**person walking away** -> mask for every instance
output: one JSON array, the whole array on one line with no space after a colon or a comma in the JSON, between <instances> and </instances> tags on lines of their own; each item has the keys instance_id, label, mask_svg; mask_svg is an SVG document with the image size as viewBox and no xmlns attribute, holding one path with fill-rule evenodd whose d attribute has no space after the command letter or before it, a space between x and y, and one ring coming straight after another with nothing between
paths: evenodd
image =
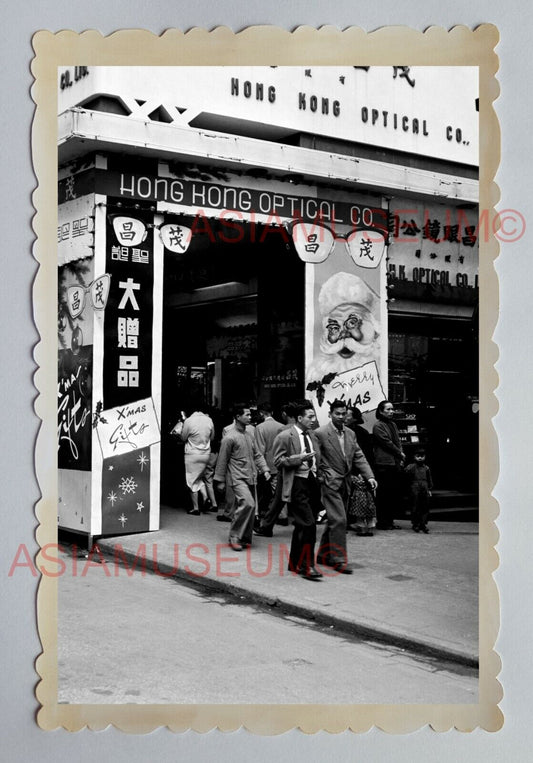
<instances>
[{"instance_id":1,"label":"person walking away","mask_svg":"<svg viewBox=\"0 0 533 763\"><path fill-rule=\"evenodd\" d=\"M214 436L214 425L212 420L206 413L202 404L198 404L195 411L184 421L181 433L181 438L185 444L184 454L185 472L187 486L190 492L192 507L187 514L200 515L198 495L201 494L203 499L207 500L208 495L204 480L204 473L209 461L211 450L210 446L211 440Z\"/></svg>"},{"instance_id":2,"label":"person walking away","mask_svg":"<svg viewBox=\"0 0 533 763\"><path fill-rule=\"evenodd\" d=\"M396 508L401 499L402 488L401 481L401 469L405 460L405 455L402 449L398 428L393 420L394 412L393 404L387 400L383 400L378 405L376 412L377 420L373 428L374 463L378 486L376 497L377 505L377 528L383 530L400 529L394 522Z\"/></svg>"},{"instance_id":3,"label":"person walking away","mask_svg":"<svg viewBox=\"0 0 533 763\"><path fill-rule=\"evenodd\" d=\"M208 412L213 422L214 430L214 434L210 446L210 456L204 472L204 482L208 496L206 506L208 512L217 513L219 509L217 499L214 488L213 479L220 446L221 432L221 411L215 407L211 407Z\"/></svg>"},{"instance_id":4,"label":"person walking away","mask_svg":"<svg viewBox=\"0 0 533 763\"><path fill-rule=\"evenodd\" d=\"M273 413L272 406L267 402L263 402L258 407L259 414L263 420L256 426L255 433L255 441L258 450L265 459L271 475L270 481L258 483L258 515L259 519L265 515L271 502L276 490L277 480L277 468L274 463L273 452L273 443L275 438L284 427L284 425L273 418Z\"/></svg>"},{"instance_id":5,"label":"person walking away","mask_svg":"<svg viewBox=\"0 0 533 763\"><path fill-rule=\"evenodd\" d=\"M317 471L319 460L317 454L317 442L311 430L316 421L316 416L312 405L308 400L296 405L294 411L295 423L280 432L274 440L274 461L279 472L282 488L282 501L288 503L289 513L293 526L288 568L291 572L299 574L306 580L317 581L323 576L315 567L316 517L320 508L320 493L317 477Z\"/></svg>"},{"instance_id":6,"label":"person walking away","mask_svg":"<svg viewBox=\"0 0 533 763\"><path fill-rule=\"evenodd\" d=\"M410 500L412 529L417 533L421 531L426 534L430 531L427 526L429 515L429 500L432 494L433 484L431 472L429 468L425 462L426 456L424 449L418 449L414 454L414 462L408 465L405 470L409 487L409 494Z\"/></svg>"},{"instance_id":7,"label":"person walking away","mask_svg":"<svg viewBox=\"0 0 533 763\"><path fill-rule=\"evenodd\" d=\"M271 478L265 459L258 451L253 438L248 429L251 418L250 407L240 404L233 408L234 426L222 439L214 476L214 480L221 492L225 492L226 484L231 486L235 500L235 508L229 531L229 544L233 550L239 551L251 545L255 511L255 499L254 494L258 469L267 480Z\"/></svg>"},{"instance_id":8,"label":"person walking away","mask_svg":"<svg viewBox=\"0 0 533 763\"><path fill-rule=\"evenodd\" d=\"M321 537L317 558L318 563L326 565L344 574L352 574L352 569L348 564L346 536L348 502L351 491L351 478L352 470L364 477L373 490L377 485L372 471L360 447L352 430L344 426L344 420L347 412L346 403L340 400L334 400L330 405L330 422L314 431L319 448L320 459L319 478L321 486L322 503L326 511L326 525Z\"/></svg>"}]
</instances>

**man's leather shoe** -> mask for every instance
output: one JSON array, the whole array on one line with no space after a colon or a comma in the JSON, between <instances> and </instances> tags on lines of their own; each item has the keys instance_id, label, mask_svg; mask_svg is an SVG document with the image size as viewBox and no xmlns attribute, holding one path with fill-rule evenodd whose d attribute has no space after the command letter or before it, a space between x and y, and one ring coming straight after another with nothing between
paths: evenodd
<instances>
[{"instance_id":1,"label":"man's leather shoe","mask_svg":"<svg viewBox=\"0 0 533 763\"><path fill-rule=\"evenodd\" d=\"M241 551L243 550L243 546L240 541L236 538L230 538L228 542L228 544L233 550L237 551Z\"/></svg>"},{"instance_id":2,"label":"man's leather shoe","mask_svg":"<svg viewBox=\"0 0 533 763\"><path fill-rule=\"evenodd\" d=\"M327 557L318 556L317 559L317 564L329 567L340 573L345 574L353 574L353 570L349 567L347 563L341 560L337 560Z\"/></svg>"},{"instance_id":3,"label":"man's leather shoe","mask_svg":"<svg viewBox=\"0 0 533 763\"><path fill-rule=\"evenodd\" d=\"M339 561L333 561L329 566L336 571L340 573L349 575L353 574L353 570L350 566L343 562Z\"/></svg>"},{"instance_id":4,"label":"man's leather shoe","mask_svg":"<svg viewBox=\"0 0 533 763\"><path fill-rule=\"evenodd\" d=\"M311 580L317 580L323 577L322 573L318 571L315 567L308 567L306 568L301 568L298 570L298 574L306 579Z\"/></svg>"},{"instance_id":5,"label":"man's leather shoe","mask_svg":"<svg viewBox=\"0 0 533 763\"><path fill-rule=\"evenodd\" d=\"M264 528L260 527L256 528L258 529L254 529L254 534L259 536L266 537L273 537L273 533L271 529Z\"/></svg>"},{"instance_id":6,"label":"man's leather shoe","mask_svg":"<svg viewBox=\"0 0 533 763\"><path fill-rule=\"evenodd\" d=\"M216 520L222 522L231 522L231 518L225 515L217 515Z\"/></svg>"}]
</instances>

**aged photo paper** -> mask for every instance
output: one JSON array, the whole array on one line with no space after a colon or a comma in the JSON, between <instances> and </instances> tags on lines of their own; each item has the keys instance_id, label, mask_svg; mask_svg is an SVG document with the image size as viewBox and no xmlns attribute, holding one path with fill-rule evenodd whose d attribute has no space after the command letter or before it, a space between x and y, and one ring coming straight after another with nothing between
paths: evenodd
<instances>
[{"instance_id":1,"label":"aged photo paper","mask_svg":"<svg viewBox=\"0 0 533 763\"><path fill-rule=\"evenodd\" d=\"M428 725L436 731L498 730L503 723L498 653L499 601L495 582L498 506L491 493L498 477L498 450L494 428L497 348L492 339L499 305L496 273L499 129L493 106L498 90L497 28L486 24L474 29L384 27L376 30L298 27L293 33L270 27L170 30L159 36L138 29L111 34L37 31L33 39L34 255L40 264L34 286L39 433L34 461L42 497L37 506L38 627L43 650L36 660L40 728L103 729L111 724L126 732L245 729L264 736L300 730L407 733ZM329 467L335 447L346 474ZM316 511L309 510L316 475Z\"/></svg>"}]
</instances>

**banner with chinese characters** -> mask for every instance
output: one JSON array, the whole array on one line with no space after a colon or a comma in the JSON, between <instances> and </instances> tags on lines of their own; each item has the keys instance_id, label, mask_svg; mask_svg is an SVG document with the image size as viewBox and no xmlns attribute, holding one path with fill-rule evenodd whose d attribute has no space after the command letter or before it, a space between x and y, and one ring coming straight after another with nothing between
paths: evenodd
<instances>
[{"instance_id":1,"label":"banner with chinese characters","mask_svg":"<svg viewBox=\"0 0 533 763\"><path fill-rule=\"evenodd\" d=\"M383 287L383 269L385 265L385 236L383 230L349 231L337 232L332 244L328 235L326 248L330 250L324 260L312 262L304 253L306 272L305 325L306 397L313 400L320 425L328 422L329 403L336 399L344 400L348 406L357 406L363 413L375 410L378 403L386 397L386 362L387 344L386 297ZM307 245L313 247L323 238L319 225L306 231L292 231L304 239L299 245L305 254Z\"/></svg>"},{"instance_id":2,"label":"banner with chinese characters","mask_svg":"<svg viewBox=\"0 0 533 763\"><path fill-rule=\"evenodd\" d=\"M103 406L107 409L151 397L152 359L153 295L153 229L150 224L153 219L137 210L131 210L133 214L126 213L108 203L106 249L106 272L112 277L105 316L104 333Z\"/></svg>"},{"instance_id":3,"label":"banner with chinese characters","mask_svg":"<svg viewBox=\"0 0 533 763\"><path fill-rule=\"evenodd\" d=\"M151 469L153 446L161 439L152 397L152 363L154 312L154 280L153 215L145 211L117 207L108 199L106 233L106 272L111 277L104 323L102 388L104 398L95 405L95 427L102 454L102 534L118 534L143 531L150 529L151 493L150 476L158 480L158 469Z\"/></svg>"}]
</instances>

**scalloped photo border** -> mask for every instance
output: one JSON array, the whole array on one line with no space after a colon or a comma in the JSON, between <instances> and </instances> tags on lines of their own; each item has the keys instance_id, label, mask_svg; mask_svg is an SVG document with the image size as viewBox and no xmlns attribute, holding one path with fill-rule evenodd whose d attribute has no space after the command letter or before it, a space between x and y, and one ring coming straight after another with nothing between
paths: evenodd
<instances>
[{"instance_id":1,"label":"scalloped photo border","mask_svg":"<svg viewBox=\"0 0 533 763\"><path fill-rule=\"evenodd\" d=\"M33 162L37 183L33 196L34 257L39 262L33 289L34 316L40 339L33 352L36 364L35 385L39 393L34 407L41 422L35 450L35 467L41 494L35 510L38 523L36 535L40 547L57 542L57 315L51 300L57 293L56 245L57 133L57 66L110 65L220 66L235 65L319 66L380 65L478 66L480 78L480 210L488 211L490 231L498 228L495 206L501 197L494 179L500 161L500 131L493 104L499 94L496 47L500 36L495 26L484 23L473 30L462 25L447 29L431 27L422 32L406 27L383 27L369 33L355 26L342 30L330 25L318 29L302 26L291 32L272 26L254 26L235 33L225 26L212 29L168 30L159 36L146 30L122 30L105 37L93 29L82 33L38 31L33 37L34 58L31 65L34 82L30 93L36 105L32 134ZM243 728L260 735L279 734L297 728L310 735L322 730L337 734L347 729L361 733L376 727L388 733L409 733L428 725L436 731L482 729L495 732L504 724L501 710L502 688L497 679L502 663L494 649L499 629L499 593L492 574L498 568L497 529L498 504L491 494L499 474L498 445L492 421L499 407L496 398L498 349L492 338L498 315L498 280L493 263L499 250L495 236L480 242L480 457L479 568L479 703L459 705L76 705L59 704L57 693L57 578L40 576L37 594L37 620L42 652L37 658L37 723L42 729L101 730L110 725L128 733L148 733L162 726L179 733L188 729L204 733L216 728L226 732ZM40 551L35 562L38 570L44 560Z\"/></svg>"}]
</instances>

